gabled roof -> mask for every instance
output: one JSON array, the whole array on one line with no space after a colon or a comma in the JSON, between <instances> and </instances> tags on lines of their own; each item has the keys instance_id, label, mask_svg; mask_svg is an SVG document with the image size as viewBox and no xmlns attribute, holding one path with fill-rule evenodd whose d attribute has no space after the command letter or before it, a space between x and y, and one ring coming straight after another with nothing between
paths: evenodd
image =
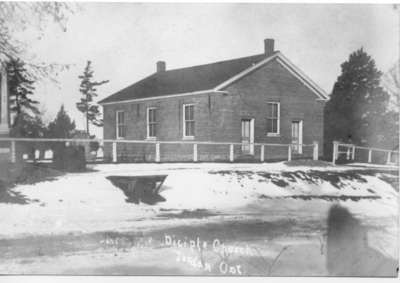
<instances>
[{"instance_id":1,"label":"gabled roof","mask_svg":"<svg viewBox=\"0 0 400 283\"><path fill-rule=\"evenodd\" d=\"M99 104L109 104L127 101L156 98L165 96L204 93L213 91L217 92L222 90L229 85L276 58L280 64L300 80L312 91L317 95L319 99L326 100L329 96L300 70L278 51L267 57L263 54L261 54L208 64L159 72L153 74L135 83L100 101Z\"/></svg>"},{"instance_id":2,"label":"gabled roof","mask_svg":"<svg viewBox=\"0 0 400 283\"><path fill-rule=\"evenodd\" d=\"M239 73L266 58L264 54L257 55L230 60L184 68L164 71L155 73L123 89L99 102L100 104L105 103L160 96L208 90L213 88Z\"/></svg>"}]
</instances>

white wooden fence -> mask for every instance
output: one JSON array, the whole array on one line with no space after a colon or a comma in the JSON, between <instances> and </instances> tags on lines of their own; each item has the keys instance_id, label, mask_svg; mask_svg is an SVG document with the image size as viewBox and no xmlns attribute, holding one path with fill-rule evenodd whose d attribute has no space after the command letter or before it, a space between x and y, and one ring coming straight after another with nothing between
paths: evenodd
<instances>
[{"instance_id":1,"label":"white wooden fence","mask_svg":"<svg viewBox=\"0 0 400 283\"><path fill-rule=\"evenodd\" d=\"M335 164L338 159L340 155L345 155L345 159L351 161L356 161L356 149L364 150L368 152L367 163L372 163L372 158L373 152L378 152L382 153L386 155L386 164L391 165L398 164L399 160L399 151L393 150L370 147L357 146L353 144L342 143L334 140L333 144L332 163Z\"/></svg>"},{"instance_id":2,"label":"white wooden fence","mask_svg":"<svg viewBox=\"0 0 400 283\"><path fill-rule=\"evenodd\" d=\"M16 138L7 137L3 138L0 138L0 142L10 142L10 158L11 162L16 162L16 143L21 142L35 142L52 143L56 142L73 143L85 143L98 142L99 144L112 143L112 162L118 162L117 144L154 144L155 162L161 162L161 154L160 145L164 144L187 145L193 145L193 155L192 162L199 162L199 152L198 145L207 145L216 146L225 145L227 148L227 153L230 162L234 162L235 159L234 146L243 146L243 143L233 142L220 142L198 141L175 141L141 140L111 139L78 139L56 138ZM287 155L286 157L288 161L292 160L293 144L287 144L257 143L246 144L251 147L259 147L259 161L264 162L268 153L266 155L266 147L287 147ZM312 156L313 160L318 160L318 142L314 142L311 144L296 145L304 148L308 147L312 147Z\"/></svg>"}]
</instances>

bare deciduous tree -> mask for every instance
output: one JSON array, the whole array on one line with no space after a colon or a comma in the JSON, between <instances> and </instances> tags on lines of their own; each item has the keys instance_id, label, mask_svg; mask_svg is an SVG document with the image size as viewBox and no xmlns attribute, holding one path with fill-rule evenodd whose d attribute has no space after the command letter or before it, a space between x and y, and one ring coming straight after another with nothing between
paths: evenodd
<instances>
[{"instance_id":1,"label":"bare deciduous tree","mask_svg":"<svg viewBox=\"0 0 400 283\"><path fill-rule=\"evenodd\" d=\"M390 99L390 106L392 110L399 111L400 107L400 59L399 62L397 62L383 75L382 80L382 84L386 90L390 93L391 98Z\"/></svg>"},{"instance_id":2,"label":"bare deciduous tree","mask_svg":"<svg viewBox=\"0 0 400 283\"><path fill-rule=\"evenodd\" d=\"M65 67L55 64L47 64L30 61L24 58L28 49L30 43L18 38L18 34L28 31L31 37L39 39L42 37L44 28L49 22L56 23L62 30L66 30L66 23L68 16L74 12L78 6L60 2L0 2L0 62L19 58L23 60L32 75L39 77L43 77L47 76L56 70Z\"/></svg>"}]
</instances>

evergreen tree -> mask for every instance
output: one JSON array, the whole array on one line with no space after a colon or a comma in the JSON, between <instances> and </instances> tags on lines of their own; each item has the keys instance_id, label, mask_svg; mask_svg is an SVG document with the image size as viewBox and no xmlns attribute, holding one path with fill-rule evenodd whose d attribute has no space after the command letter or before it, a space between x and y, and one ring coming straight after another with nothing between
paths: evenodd
<instances>
[{"instance_id":1,"label":"evergreen tree","mask_svg":"<svg viewBox=\"0 0 400 283\"><path fill-rule=\"evenodd\" d=\"M15 118L13 126L10 130L10 136L20 138L43 138L46 133L46 128L43 122L40 114L31 115L21 111ZM28 154L31 159L35 159L35 150L39 149L39 152L42 153L45 146L42 142L38 142L34 141L34 142L21 143L17 142L16 145L17 149L16 150L17 154L16 156L17 160L21 160L24 153L28 153Z\"/></svg>"},{"instance_id":2,"label":"evergreen tree","mask_svg":"<svg viewBox=\"0 0 400 283\"><path fill-rule=\"evenodd\" d=\"M37 107L39 102L30 98L34 93L34 82L25 67L25 63L18 59L10 59L7 63L8 84L9 90L9 108L11 116L13 119L11 123L10 136L12 137L25 138L41 138L45 136L46 128L42 120L41 114ZM39 149L42 145L38 142L31 142L27 143L17 143L18 152L23 153L28 153L33 160L35 149ZM18 154L17 159L22 158L22 155Z\"/></svg>"},{"instance_id":3,"label":"evergreen tree","mask_svg":"<svg viewBox=\"0 0 400 283\"><path fill-rule=\"evenodd\" d=\"M38 107L39 102L33 99L32 98L35 89L34 86L35 80L31 79L31 75L27 70L24 62L19 59L10 59L7 63L7 69L9 93L9 108L12 120L10 134L11 137L27 138L41 138L45 136L46 128L42 120L41 114L37 107ZM21 159L23 153L28 153L29 157L35 160L35 150L38 150L43 149L43 144L39 142L30 142L28 143L17 143L17 160Z\"/></svg>"},{"instance_id":4,"label":"evergreen tree","mask_svg":"<svg viewBox=\"0 0 400 283\"><path fill-rule=\"evenodd\" d=\"M336 140L344 142L367 146L384 146L389 140L393 140L394 133L387 130L393 128L391 119L393 118L387 109L389 99L389 95L380 85L380 81L382 73L376 68L375 61L361 48L350 55L348 60L341 65L342 72L334 85L333 91L331 96L325 107L324 120L325 153L330 156L332 149L332 141Z\"/></svg>"},{"instance_id":5,"label":"evergreen tree","mask_svg":"<svg viewBox=\"0 0 400 283\"><path fill-rule=\"evenodd\" d=\"M55 120L49 123L48 128L48 134L47 132L48 137L53 138L72 138L73 135L75 130L75 122L71 120L71 119L67 113L64 108L64 105L62 105L56 116Z\"/></svg>"},{"instance_id":6,"label":"evergreen tree","mask_svg":"<svg viewBox=\"0 0 400 283\"><path fill-rule=\"evenodd\" d=\"M10 131L10 136L13 137L36 138L40 138L44 137L46 132L46 128L41 118L40 114L34 115L29 115L22 111L14 120L14 125Z\"/></svg>"},{"instance_id":7,"label":"evergreen tree","mask_svg":"<svg viewBox=\"0 0 400 283\"><path fill-rule=\"evenodd\" d=\"M85 151L84 147L73 142L72 143L58 142L51 142L49 145L53 152L53 165L57 170L68 171L81 171L85 170L86 164L85 155ZM48 136L51 138L72 138L75 133L75 124L66 112L63 105L62 105L54 121L49 123L48 130Z\"/></svg>"},{"instance_id":8,"label":"evergreen tree","mask_svg":"<svg viewBox=\"0 0 400 283\"><path fill-rule=\"evenodd\" d=\"M9 90L9 98L10 110L11 114L14 114L14 120L12 123L13 127L16 121L24 121L27 119L26 115L31 115L31 119L35 117L35 115L39 115L39 111L37 107L39 102L31 98L33 94L34 89L34 80L30 79L30 76L25 67L25 63L19 59L13 59L8 62L7 67ZM18 119L22 112L24 116Z\"/></svg>"},{"instance_id":9,"label":"evergreen tree","mask_svg":"<svg viewBox=\"0 0 400 283\"><path fill-rule=\"evenodd\" d=\"M83 75L79 76L79 79L81 79L80 87L80 91L82 95L80 101L76 105L79 111L80 111L85 115L86 121L86 130L88 134L90 134L89 127L90 123L96 126L102 126L104 121L100 118L101 114L99 110L99 106L93 101L97 95L97 91L96 87L104 84L109 82L108 80L104 80L99 82L93 80L93 74L94 72L91 67L91 61L87 61L87 64L84 70Z\"/></svg>"}]
</instances>

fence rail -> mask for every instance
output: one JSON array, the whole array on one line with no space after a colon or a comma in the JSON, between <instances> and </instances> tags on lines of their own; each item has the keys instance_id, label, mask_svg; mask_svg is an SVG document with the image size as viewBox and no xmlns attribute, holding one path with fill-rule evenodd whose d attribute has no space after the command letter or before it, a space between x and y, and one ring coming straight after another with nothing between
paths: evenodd
<instances>
[{"instance_id":1,"label":"fence rail","mask_svg":"<svg viewBox=\"0 0 400 283\"><path fill-rule=\"evenodd\" d=\"M111 144L111 158L112 162L118 162L118 144L135 144L150 145L154 146L154 162L161 162L161 156L162 154L161 145L192 145L192 161L198 163L201 151L199 147L208 145L216 147L219 146L225 146L227 147L225 152L230 162L235 161L235 147L239 146L243 147L245 144L238 142L224 142L202 141L189 140L177 141L142 140L110 139L87 139L55 138L22 138L2 137L0 139L0 143L8 142L10 150L10 158L12 162L16 162L16 144L19 143L66 143L77 144L77 143L89 145L91 143L98 142L103 149L105 144ZM292 159L293 151L296 147L292 144L268 143L248 143L245 145L253 149L253 156L263 163L266 159L266 147L272 147L287 148L286 158L289 162ZM297 147L306 148L312 148L312 154L310 154L314 160L318 160L318 142L314 142L311 144L304 144L296 145ZM258 157L256 157L255 147L257 147L257 153ZM0 148L5 147L0 145Z\"/></svg>"},{"instance_id":2,"label":"fence rail","mask_svg":"<svg viewBox=\"0 0 400 283\"><path fill-rule=\"evenodd\" d=\"M397 150L384 149L380 148L372 147L358 146L353 144L343 143L334 140L333 145L332 163L335 164L341 155L345 155L345 159L348 160L354 161L358 158L360 162L373 163L373 153L376 152L383 153L385 156L385 163L389 165L398 164L399 160L399 151ZM366 161L356 157L356 150L363 150L365 154L364 153Z\"/></svg>"}]
</instances>

